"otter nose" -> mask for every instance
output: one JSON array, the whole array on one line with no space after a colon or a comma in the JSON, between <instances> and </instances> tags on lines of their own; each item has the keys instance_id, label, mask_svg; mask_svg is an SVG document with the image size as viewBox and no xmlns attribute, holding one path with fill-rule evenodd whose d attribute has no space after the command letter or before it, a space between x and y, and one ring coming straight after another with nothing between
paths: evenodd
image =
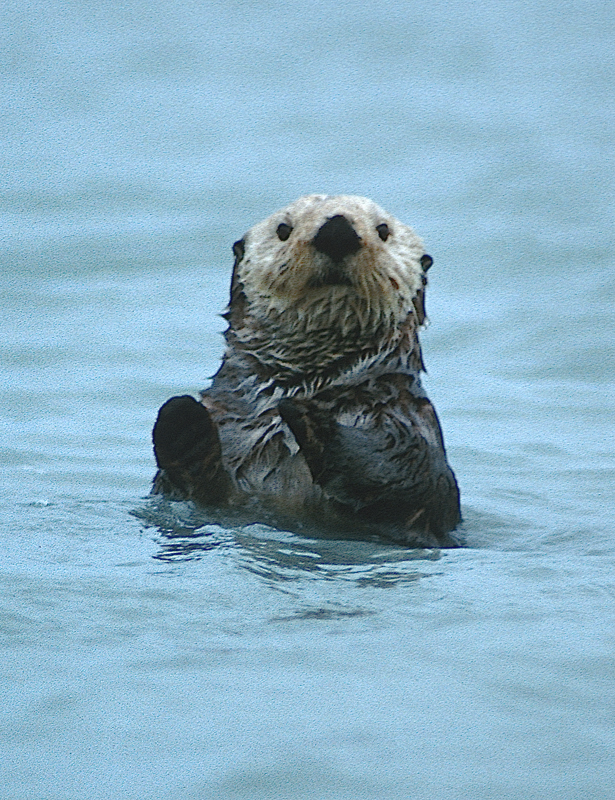
<instances>
[{"instance_id":1,"label":"otter nose","mask_svg":"<svg viewBox=\"0 0 615 800\"><path fill-rule=\"evenodd\" d=\"M342 215L337 215L332 217L321 226L313 241L314 247L319 251L327 255L335 262L340 262L346 256L356 252L361 246L361 240L348 220Z\"/></svg>"}]
</instances>

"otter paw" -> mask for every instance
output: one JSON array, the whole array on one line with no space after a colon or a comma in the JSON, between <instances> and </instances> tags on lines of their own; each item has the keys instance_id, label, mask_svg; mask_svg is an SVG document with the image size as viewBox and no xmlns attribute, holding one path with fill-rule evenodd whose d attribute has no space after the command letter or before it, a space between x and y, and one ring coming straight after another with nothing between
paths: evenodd
<instances>
[{"instance_id":1,"label":"otter paw","mask_svg":"<svg viewBox=\"0 0 615 800\"><path fill-rule=\"evenodd\" d=\"M154 452L160 472L155 481L154 490L207 504L219 503L225 499L230 485L228 476L222 464L221 449L217 429L206 408L189 395L172 397L161 407L153 431Z\"/></svg>"}]
</instances>

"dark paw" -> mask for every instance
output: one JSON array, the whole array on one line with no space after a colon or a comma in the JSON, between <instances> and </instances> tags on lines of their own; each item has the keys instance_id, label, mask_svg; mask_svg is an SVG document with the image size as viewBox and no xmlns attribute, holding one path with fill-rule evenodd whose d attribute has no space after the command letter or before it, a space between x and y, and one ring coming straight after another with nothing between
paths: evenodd
<instances>
[{"instance_id":1,"label":"dark paw","mask_svg":"<svg viewBox=\"0 0 615 800\"><path fill-rule=\"evenodd\" d=\"M289 427L301 449L315 482L319 482L325 470L327 461L327 452L335 439L336 427L335 423L320 412L315 406L299 401L286 398L279 402L278 409L283 420Z\"/></svg>"},{"instance_id":2,"label":"dark paw","mask_svg":"<svg viewBox=\"0 0 615 800\"><path fill-rule=\"evenodd\" d=\"M164 476L156 478L156 485L162 487L162 491L206 503L218 503L223 501L229 490L229 478L222 465L221 450L217 429L206 408L189 395L173 397L161 407L153 431L153 442L156 461Z\"/></svg>"},{"instance_id":3,"label":"dark paw","mask_svg":"<svg viewBox=\"0 0 615 800\"><path fill-rule=\"evenodd\" d=\"M213 426L210 416L204 406L188 395L172 397L160 408L153 432L154 449L158 466L165 469L179 460L185 460L193 447L211 435Z\"/></svg>"}]
</instances>

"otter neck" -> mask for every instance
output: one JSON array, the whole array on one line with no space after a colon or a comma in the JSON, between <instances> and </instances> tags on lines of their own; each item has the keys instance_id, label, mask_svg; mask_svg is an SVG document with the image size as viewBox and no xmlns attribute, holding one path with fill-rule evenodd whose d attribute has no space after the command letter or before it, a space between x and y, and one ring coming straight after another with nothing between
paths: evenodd
<instances>
[{"instance_id":1,"label":"otter neck","mask_svg":"<svg viewBox=\"0 0 615 800\"><path fill-rule=\"evenodd\" d=\"M326 385L348 371L368 369L370 365L378 365L379 371L401 372L418 375L423 369L416 316L410 313L402 323L392 324L392 319L381 319L374 325L365 326L349 324L347 320L339 320L334 325L330 319L321 327L301 325L301 317L269 319L256 325L250 323L237 330L229 329L226 334L231 352L237 353L250 372L256 372L262 381L272 381L281 386L293 386L311 384Z\"/></svg>"}]
</instances>

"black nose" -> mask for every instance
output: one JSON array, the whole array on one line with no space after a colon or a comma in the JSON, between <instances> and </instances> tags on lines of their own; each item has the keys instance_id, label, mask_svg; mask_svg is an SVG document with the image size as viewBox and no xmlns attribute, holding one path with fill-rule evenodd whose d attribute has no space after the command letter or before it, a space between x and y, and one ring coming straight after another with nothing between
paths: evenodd
<instances>
[{"instance_id":1,"label":"black nose","mask_svg":"<svg viewBox=\"0 0 615 800\"><path fill-rule=\"evenodd\" d=\"M332 217L321 226L313 241L314 247L319 251L327 255L335 262L340 262L344 257L354 253L361 248L361 240L348 220L342 215L337 215Z\"/></svg>"}]
</instances>

